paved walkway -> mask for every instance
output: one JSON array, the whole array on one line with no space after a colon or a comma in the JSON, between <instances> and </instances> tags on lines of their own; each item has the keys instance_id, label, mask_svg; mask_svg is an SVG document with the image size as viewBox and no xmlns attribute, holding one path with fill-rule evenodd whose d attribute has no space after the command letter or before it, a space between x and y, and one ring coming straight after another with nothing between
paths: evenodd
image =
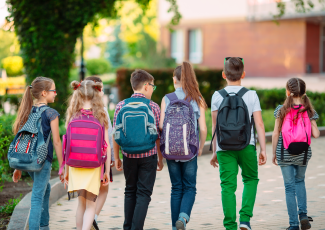
<instances>
[{"instance_id":1,"label":"paved walkway","mask_svg":"<svg viewBox=\"0 0 325 230\"><path fill-rule=\"evenodd\" d=\"M286 209L284 189L280 168L271 164L271 145L267 144L268 161L266 165L259 168L259 176L260 180L254 214L251 223L254 230L263 230L268 229L272 230L285 229L288 225L288 217ZM219 173L218 170L209 165L210 154L199 157L199 165L198 174L197 195L188 229L198 230L205 229L224 229L222 223L223 215L221 202ZM308 214L314 218L312 225L312 229L321 229L325 230L325 157L324 150L325 136L316 140L312 139L313 156L309 164L306 176L306 182L308 198ZM169 206L170 190L170 182L166 164L164 170L158 173L145 225L145 230L160 230L171 229L170 210ZM114 182L110 185L110 189L106 203L98 220L100 229L122 229L123 219L124 175L122 174L114 176ZM50 225L51 229L75 229L75 212L77 205L77 199L69 201L64 196L55 204L50 207L51 220ZM238 178L237 203L239 212L241 201L241 195L243 188L240 176Z\"/></svg>"}]
</instances>

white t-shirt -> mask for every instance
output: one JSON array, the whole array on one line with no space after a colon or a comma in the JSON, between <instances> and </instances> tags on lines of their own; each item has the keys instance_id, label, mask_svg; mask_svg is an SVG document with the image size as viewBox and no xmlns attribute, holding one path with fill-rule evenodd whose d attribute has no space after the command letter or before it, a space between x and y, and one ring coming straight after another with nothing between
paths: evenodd
<instances>
[{"instance_id":1,"label":"white t-shirt","mask_svg":"<svg viewBox=\"0 0 325 230\"><path fill-rule=\"evenodd\" d=\"M261 109L259 99L256 93L256 91L251 90L244 94L243 99L246 104L249 114L250 120L252 115L252 113L257 111L261 111ZM215 111L218 110L223 100L223 98L217 91L213 94L212 98L211 107L211 111ZM244 86L228 86L224 88L228 93L234 92L232 93L236 93ZM252 127L251 136L250 145L255 145L254 135L254 131ZM217 144L217 151L222 151L222 149L218 146L218 142ZM232 95L231 93L230 96Z\"/></svg>"}]
</instances>

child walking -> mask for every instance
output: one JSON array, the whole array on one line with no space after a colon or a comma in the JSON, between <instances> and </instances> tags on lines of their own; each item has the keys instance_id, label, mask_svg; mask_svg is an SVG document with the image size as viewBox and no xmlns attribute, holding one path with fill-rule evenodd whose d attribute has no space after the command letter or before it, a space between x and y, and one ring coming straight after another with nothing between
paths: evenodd
<instances>
[{"instance_id":1,"label":"child walking","mask_svg":"<svg viewBox=\"0 0 325 230\"><path fill-rule=\"evenodd\" d=\"M123 167L126 183L124 205L124 214L125 218L123 226L123 230L142 230L143 228L156 177L156 171L162 170L163 166L163 159L159 148L160 142L158 130L159 129L160 109L158 105L150 100L153 92L156 88L153 76L143 70L135 70L131 75L131 84L134 94L129 98L118 103L115 110L113 125L113 135L114 153L116 162L115 166L118 171L122 171L122 163L119 154L120 147L122 148L123 158Z\"/></svg>"},{"instance_id":2,"label":"child walking","mask_svg":"<svg viewBox=\"0 0 325 230\"><path fill-rule=\"evenodd\" d=\"M49 229L49 200L51 188L49 181L51 174L51 168L53 157L53 147L54 147L60 167L62 163L62 147L59 132L59 113L55 110L49 107L48 104L54 102L56 95L55 83L52 79L44 77L37 77L26 90L23 96L13 128L14 134L17 134L20 129L25 125L28 120L30 113L37 113L37 111L44 110L41 114L41 127L43 131L44 141L48 142L46 159L43 167L40 171L34 172L28 172L33 180L33 184L31 202L31 208L29 218L29 230L38 230L40 229L45 230ZM17 183L21 177L21 171L16 169L13 174L12 180ZM60 175L61 182L63 179L64 171ZM52 133L53 139L53 143L52 143L50 134Z\"/></svg>"},{"instance_id":3,"label":"child walking","mask_svg":"<svg viewBox=\"0 0 325 230\"><path fill-rule=\"evenodd\" d=\"M71 82L71 87L75 90L70 101L66 116L66 126L68 127L70 122L83 115L89 118L93 116L100 124L104 130L104 138L107 145L107 159L105 163L105 172L103 176L103 180L101 183L101 175L102 167L92 168L70 167L66 164L65 179L65 183L68 183L68 192L78 192L78 206L76 216L76 226L78 230L89 230L93 225L96 209L97 199L101 185L107 186L109 182L110 166L111 152L109 143L108 132L109 127L107 113L105 112L103 103L101 98L102 84L98 82L97 83L87 80L80 83L76 81ZM81 147L71 147L71 151L85 153L84 159L93 159L93 154L87 154L94 152L89 146L99 146L92 140L100 141L99 138L94 139L89 137L91 133L87 132L81 127L77 131L78 125L73 132L71 128L73 138L76 138L73 142ZM74 157L78 157L78 153L74 153ZM97 133L97 131L93 129L92 133ZM90 138L91 140L85 140L85 138ZM71 153L70 156L72 158Z\"/></svg>"},{"instance_id":4,"label":"child walking","mask_svg":"<svg viewBox=\"0 0 325 230\"><path fill-rule=\"evenodd\" d=\"M212 133L216 133L217 142L212 137L213 153L210 163L213 167L219 167L222 192L221 192L224 217L223 226L228 230L237 230L236 213L236 198L235 193L237 186L238 165L241 168L244 186L242 197L242 207L239 212L240 216L240 224L239 226L241 230L251 230L250 220L253 215L253 210L256 197L258 181L258 164L263 166L266 162L266 149L264 124L262 119L261 110L259 99L255 91L249 90L241 86L241 80L245 78L244 61L242 58L234 57L227 57L224 61L224 69L222 76L227 82L227 87L214 93L211 104L212 122ZM259 161L256 152L255 141L254 120L256 126L260 148Z\"/></svg>"},{"instance_id":5,"label":"child walking","mask_svg":"<svg viewBox=\"0 0 325 230\"><path fill-rule=\"evenodd\" d=\"M172 185L171 200L170 198L172 226L172 230L185 230L190 218L191 211L194 204L196 193L197 163L197 156L200 156L202 153L207 134L207 130L205 120L205 110L208 106L199 90L199 86L195 74L194 70L191 64L187 62L183 62L181 66L179 66L174 70L173 77L175 92L167 95L162 99L161 106L161 114L159 127L162 131L161 145L160 147L163 154L167 161L170 178ZM189 131L184 133L184 127ZM181 135L183 141L178 141ZM187 105L186 101L191 103ZM183 130L180 134L179 130ZM172 133L178 133L175 135Z\"/></svg>"},{"instance_id":6,"label":"child walking","mask_svg":"<svg viewBox=\"0 0 325 230\"><path fill-rule=\"evenodd\" d=\"M317 127L316 121L319 117L306 94L306 84L301 78L290 78L286 84L286 99L283 105L279 105L274 111L274 115L276 119L272 138L273 156L272 160L273 164L280 166L282 172L285 188L286 202L290 225L286 230L299 230L299 220L302 230L312 228L307 214L307 197L305 183L305 174L307 166L312 154L310 143L311 134L315 138L319 137L320 133Z\"/></svg>"},{"instance_id":7,"label":"child walking","mask_svg":"<svg viewBox=\"0 0 325 230\"><path fill-rule=\"evenodd\" d=\"M98 196L95 214L95 217L92 228L91 230L99 230L98 224L97 223L97 219L106 201L108 193L109 187L109 185L105 186L101 184ZM111 149L111 167L114 167L115 163L114 154L112 154L113 150L112 130L112 126L110 118L106 107L104 107L105 112L107 113L108 121L109 128L108 129L109 142ZM96 83L101 83L103 88L103 84L101 78L100 78L96 76L91 76L84 79L87 80L93 81ZM113 182L113 179L112 170L110 170L110 182ZM102 98L104 94L103 89L100 93L100 95Z\"/></svg>"}]
</instances>

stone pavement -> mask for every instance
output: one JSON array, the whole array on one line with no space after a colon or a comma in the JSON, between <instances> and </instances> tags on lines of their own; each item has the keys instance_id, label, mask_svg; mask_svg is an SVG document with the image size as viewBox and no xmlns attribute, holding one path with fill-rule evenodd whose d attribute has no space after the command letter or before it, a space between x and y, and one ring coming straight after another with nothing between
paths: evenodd
<instances>
[{"instance_id":1,"label":"stone pavement","mask_svg":"<svg viewBox=\"0 0 325 230\"><path fill-rule=\"evenodd\" d=\"M271 160L271 145L267 144L267 149L268 161L266 165L259 168L259 176L260 180L254 213L251 223L254 230L271 229L269 230L285 229L289 226L285 200L285 194L282 176L279 167L272 165ZM192 229L196 230L205 229L224 229L222 224L223 216L221 201L221 194L219 174L218 169L214 169L209 163L210 159L210 154L199 157L198 164L198 180L196 201L192 211L191 218L187 230ZM308 215L313 216L312 229L325 230L325 155L324 150L325 144L325 137L320 138L312 141L313 156L309 164L306 175L306 183L308 199ZM171 229L170 210L169 204L170 194L170 181L166 164L163 171L157 173L157 177L144 229L149 230L160 230ZM106 203L98 219L100 229L122 229L123 222L124 176L122 174L114 176L114 182L110 184L110 189ZM77 199L68 201L66 197L62 197L57 203L52 205L50 209L51 218L50 223L50 229L75 229L75 214L77 206ZM240 175L238 177L237 202L237 209L239 213L241 201L241 195L243 188Z\"/></svg>"}]
</instances>

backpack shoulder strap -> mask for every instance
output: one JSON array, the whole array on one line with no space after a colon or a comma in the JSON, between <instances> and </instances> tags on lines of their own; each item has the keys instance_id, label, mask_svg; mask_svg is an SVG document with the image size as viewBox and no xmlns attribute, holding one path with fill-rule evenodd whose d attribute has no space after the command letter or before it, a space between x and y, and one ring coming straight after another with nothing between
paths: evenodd
<instances>
[{"instance_id":1,"label":"backpack shoulder strap","mask_svg":"<svg viewBox=\"0 0 325 230\"><path fill-rule=\"evenodd\" d=\"M246 88L244 87L238 91L237 94L239 97L243 97L246 93L246 92L250 91Z\"/></svg>"},{"instance_id":2,"label":"backpack shoulder strap","mask_svg":"<svg viewBox=\"0 0 325 230\"><path fill-rule=\"evenodd\" d=\"M222 90L217 91L223 98L227 97L228 93L225 89L220 89Z\"/></svg>"},{"instance_id":3,"label":"backpack shoulder strap","mask_svg":"<svg viewBox=\"0 0 325 230\"><path fill-rule=\"evenodd\" d=\"M174 100L178 100L178 98L175 92L173 93L167 94L166 96L170 101L171 102L176 101Z\"/></svg>"}]
</instances>

